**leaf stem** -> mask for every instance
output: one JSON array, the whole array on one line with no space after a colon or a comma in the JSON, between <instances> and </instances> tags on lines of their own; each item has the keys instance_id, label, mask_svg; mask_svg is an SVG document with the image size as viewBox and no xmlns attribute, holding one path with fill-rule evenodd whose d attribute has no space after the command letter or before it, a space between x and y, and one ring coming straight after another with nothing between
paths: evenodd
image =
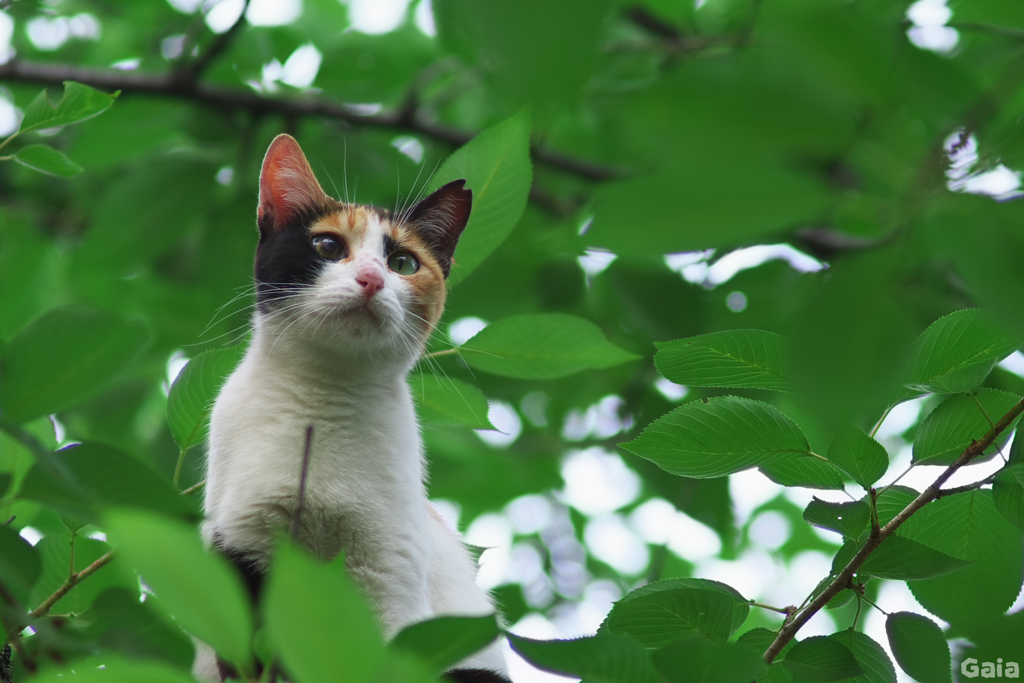
<instances>
[{"instance_id":1,"label":"leaf stem","mask_svg":"<svg viewBox=\"0 0 1024 683\"><path fill-rule=\"evenodd\" d=\"M433 358L441 356L457 354L460 350L457 348L448 349L434 352L424 355L423 358L426 359Z\"/></svg>"},{"instance_id":2,"label":"leaf stem","mask_svg":"<svg viewBox=\"0 0 1024 683\"><path fill-rule=\"evenodd\" d=\"M764 609L788 615L796 611L797 608L792 606L784 608L776 607L754 601L751 601L749 604L754 607L758 607Z\"/></svg>"},{"instance_id":3,"label":"leaf stem","mask_svg":"<svg viewBox=\"0 0 1024 683\"><path fill-rule=\"evenodd\" d=\"M180 492L182 496L190 495L198 491L203 488L207 484L205 479L190 487Z\"/></svg>"},{"instance_id":4,"label":"leaf stem","mask_svg":"<svg viewBox=\"0 0 1024 683\"><path fill-rule=\"evenodd\" d=\"M992 442L1024 412L1024 399L1022 399L1005 414L984 437L975 441L920 494L889 522L876 533L872 532L864 545L827 587L789 623L782 628L762 657L769 665L806 622L844 588L849 585L856 572L871 554L887 537L891 535L911 516L931 501L940 495L942 485L959 469L981 454Z\"/></svg>"},{"instance_id":5,"label":"leaf stem","mask_svg":"<svg viewBox=\"0 0 1024 683\"><path fill-rule=\"evenodd\" d=\"M175 489L179 489L179 482L184 460L187 450L185 447L180 447L179 456L177 462L173 478L173 484Z\"/></svg>"}]
</instances>

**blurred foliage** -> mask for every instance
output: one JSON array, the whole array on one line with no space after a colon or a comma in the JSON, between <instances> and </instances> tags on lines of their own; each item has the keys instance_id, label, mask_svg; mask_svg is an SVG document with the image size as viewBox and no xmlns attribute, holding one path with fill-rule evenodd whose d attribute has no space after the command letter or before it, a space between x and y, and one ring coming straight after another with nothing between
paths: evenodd
<instances>
[{"instance_id":1,"label":"blurred foliage","mask_svg":"<svg viewBox=\"0 0 1024 683\"><path fill-rule=\"evenodd\" d=\"M363 31L356 16L372 2L304 0L287 23L255 25L262 1L232 25L236 2L21 0L2 4L0 27L14 27L0 70L0 97L24 116L0 144L0 519L0 616L13 657L0 665L2 683L54 680L74 668L77 680L186 681L192 654L186 633L204 638L251 681L260 662L280 661L296 681L428 681L495 633L490 620L439 619L408 630L387 646L373 632L371 616L336 564L322 566L285 547L274 564L264 605L251 606L227 562L202 550L194 534L208 404L243 347L251 313L255 202L260 157L275 134L298 137L323 185L342 197L396 208L449 178L466 177L477 204L455 259L446 314L413 381L431 462L431 494L456 506L463 529L488 512L514 519L510 568L491 582L509 623L541 614L577 641L512 639L513 649L540 668L594 681L895 681L895 665L921 680L946 680L964 657L1022 659L1019 611L1024 521L1024 438L1006 445L1019 412L1024 379L998 365L1024 341L1024 207L1012 182L1024 162L1024 11L1002 1L760 0L414 1L390 31ZM780 593L807 595L804 609L919 491L889 484L911 462L949 466L998 424L999 435L976 461L994 459L972 486L923 506L879 545L817 620L836 633L777 640L788 607L726 585L725 562L755 575L765 551L792 572L800 557L816 556L833 569ZM946 624L894 605L882 635L862 632L885 581L905 581L921 605ZM588 509L572 491L598 485L571 466L578 460L605 466L601 495L640 484L606 509ZM765 502L749 501L726 476L752 468L779 485ZM879 435L883 417L911 398L919 409L899 435ZM784 539L767 543L756 523L767 518L790 528ZM609 528L628 535L641 549L607 551ZM690 550L705 536L719 541L716 562ZM468 317L492 324L468 340L455 331ZM760 266L748 246L779 245ZM481 440L470 430L495 426L510 434ZM970 644L950 654L951 637ZM656 526L639 520L657 508Z\"/></svg>"}]
</instances>

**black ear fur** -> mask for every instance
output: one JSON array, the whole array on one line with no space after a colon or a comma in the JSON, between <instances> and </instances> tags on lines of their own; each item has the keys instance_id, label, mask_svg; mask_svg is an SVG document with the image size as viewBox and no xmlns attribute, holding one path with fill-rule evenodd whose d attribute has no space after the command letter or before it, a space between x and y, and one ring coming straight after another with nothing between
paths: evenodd
<instances>
[{"instance_id":1,"label":"black ear fur","mask_svg":"<svg viewBox=\"0 0 1024 683\"><path fill-rule=\"evenodd\" d=\"M469 219L472 206L472 191L464 188L465 180L460 179L446 184L417 204L407 215L406 220L410 226L426 243L438 261L446 278L450 272L453 254L459 238Z\"/></svg>"}]
</instances>

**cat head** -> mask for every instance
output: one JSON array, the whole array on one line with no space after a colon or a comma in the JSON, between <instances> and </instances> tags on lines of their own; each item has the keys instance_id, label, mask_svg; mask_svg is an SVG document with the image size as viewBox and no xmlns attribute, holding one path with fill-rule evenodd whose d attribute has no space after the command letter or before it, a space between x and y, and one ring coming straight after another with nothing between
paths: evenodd
<instances>
[{"instance_id":1,"label":"cat head","mask_svg":"<svg viewBox=\"0 0 1024 683\"><path fill-rule=\"evenodd\" d=\"M417 358L442 312L453 253L471 212L472 194L461 180L450 182L408 210L396 214L374 206L350 204L334 200L323 191L296 140L281 134L269 146L261 170L257 219L259 238L255 262L257 301L257 328L264 327L271 337L305 340L326 349Z\"/></svg>"}]
</instances>

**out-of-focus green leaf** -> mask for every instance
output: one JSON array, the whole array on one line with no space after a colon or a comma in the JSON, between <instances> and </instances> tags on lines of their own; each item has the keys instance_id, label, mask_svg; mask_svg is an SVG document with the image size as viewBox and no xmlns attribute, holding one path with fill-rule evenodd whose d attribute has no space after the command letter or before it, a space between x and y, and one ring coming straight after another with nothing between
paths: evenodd
<instances>
[{"instance_id":1,"label":"out-of-focus green leaf","mask_svg":"<svg viewBox=\"0 0 1024 683\"><path fill-rule=\"evenodd\" d=\"M594 324L584 319L561 314L537 314L516 316L493 322L461 346L462 356L472 368L501 376L535 380L560 378L588 369L610 368L638 357L611 344Z\"/></svg>"},{"instance_id":2,"label":"out-of-focus green leaf","mask_svg":"<svg viewBox=\"0 0 1024 683\"><path fill-rule=\"evenodd\" d=\"M755 400L733 397L719 397L705 402L695 401L683 405L652 423L636 439L619 445L624 449L654 462L667 471L682 476L703 478L720 476L765 464L773 464L795 454L809 454L809 445L797 425L772 406Z\"/></svg>"},{"instance_id":3,"label":"out-of-focus green leaf","mask_svg":"<svg viewBox=\"0 0 1024 683\"><path fill-rule=\"evenodd\" d=\"M204 352L189 360L170 388L167 403L167 419L170 430L180 448L185 450L205 440L212 403L223 382L238 363L244 349L239 345Z\"/></svg>"},{"instance_id":4,"label":"out-of-focus green leaf","mask_svg":"<svg viewBox=\"0 0 1024 683\"><path fill-rule=\"evenodd\" d=\"M940 627L927 617L919 614L908 612L897 612L889 614L886 620L886 631L893 654L900 667L910 676L918 681L951 682L951 658L949 645Z\"/></svg>"},{"instance_id":5,"label":"out-of-focus green leaf","mask_svg":"<svg viewBox=\"0 0 1024 683\"><path fill-rule=\"evenodd\" d=\"M985 379L997 363L1022 345L1021 340L1009 338L993 326L988 316L981 309L967 309L944 316L930 325L915 342L914 355L906 384L912 388L923 392L958 393L974 389Z\"/></svg>"},{"instance_id":6,"label":"out-of-focus green leaf","mask_svg":"<svg viewBox=\"0 0 1024 683\"><path fill-rule=\"evenodd\" d=\"M827 454L829 462L838 467L864 488L868 489L885 474L889 464L888 454L883 446L862 431L853 428L840 432L833 440L829 447Z\"/></svg>"},{"instance_id":7,"label":"out-of-focus green leaf","mask_svg":"<svg viewBox=\"0 0 1024 683\"><path fill-rule=\"evenodd\" d=\"M63 96L56 106L51 105L45 90L39 93L26 108L19 132L23 133L44 128L53 128L73 124L100 114L111 106L118 93L111 95L104 93L82 84L65 80Z\"/></svg>"},{"instance_id":8,"label":"out-of-focus green leaf","mask_svg":"<svg viewBox=\"0 0 1024 683\"><path fill-rule=\"evenodd\" d=\"M496 640L500 634L497 622L493 615L476 617L443 616L408 626L398 633L391 642L391 646L418 657L429 665L432 671L439 672L446 670L465 658L477 652Z\"/></svg>"},{"instance_id":9,"label":"out-of-focus green leaf","mask_svg":"<svg viewBox=\"0 0 1024 683\"><path fill-rule=\"evenodd\" d=\"M64 683L70 679L84 683L194 683L194 678L186 671L164 663L148 661L131 661L107 653L88 659L79 659L68 665L55 669L49 669L31 679L32 683Z\"/></svg>"},{"instance_id":10,"label":"out-of-focus green leaf","mask_svg":"<svg viewBox=\"0 0 1024 683\"><path fill-rule=\"evenodd\" d=\"M14 160L28 167L41 172L65 178L73 177L83 171L82 167L76 164L63 153L47 145L39 144L33 144L20 149L13 156Z\"/></svg>"},{"instance_id":11,"label":"out-of-focus green leaf","mask_svg":"<svg viewBox=\"0 0 1024 683\"><path fill-rule=\"evenodd\" d=\"M1019 528L1024 529L1024 464L1016 464L1005 467L995 478L992 491L994 504L1001 515L1007 520Z\"/></svg>"},{"instance_id":12,"label":"out-of-focus green leaf","mask_svg":"<svg viewBox=\"0 0 1024 683\"><path fill-rule=\"evenodd\" d=\"M854 656L849 647L833 637L815 636L804 639L794 645L782 661L797 681L836 681L854 677L863 674L863 669Z\"/></svg>"},{"instance_id":13,"label":"out-of-focus green leaf","mask_svg":"<svg viewBox=\"0 0 1024 683\"><path fill-rule=\"evenodd\" d=\"M931 503L911 517L905 524L908 537L949 555L971 562L962 569L942 576L910 582L909 587L923 607L933 614L962 629L982 624L1006 611L1020 592L1022 581L1022 531L1009 523L996 510L990 491L974 491L945 497Z\"/></svg>"},{"instance_id":14,"label":"out-of-focus green leaf","mask_svg":"<svg viewBox=\"0 0 1024 683\"><path fill-rule=\"evenodd\" d=\"M698 387L750 388L787 391L792 388L783 375L782 362L782 349L786 339L777 334L760 330L732 330L656 344L658 352L655 356L655 364L662 375L675 383Z\"/></svg>"},{"instance_id":15,"label":"out-of-focus green leaf","mask_svg":"<svg viewBox=\"0 0 1024 683\"><path fill-rule=\"evenodd\" d=\"M885 539L867 558L858 571L863 574L889 579L906 580L925 579L949 574L968 565L969 561L953 557L916 541L894 534Z\"/></svg>"},{"instance_id":16,"label":"out-of-focus green leaf","mask_svg":"<svg viewBox=\"0 0 1024 683\"><path fill-rule=\"evenodd\" d=\"M696 579L674 579L649 584L632 592L617 602L602 624L599 632L626 635L638 640L648 647L662 647L687 632L697 631L712 639L725 640L742 622L750 608L748 602L732 589L718 582Z\"/></svg>"},{"instance_id":17,"label":"out-of-focus green leaf","mask_svg":"<svg viewBox=\"0 0 1024 683\"><path fill-rule=\"evenodd\" d=\"M473 206L469 221L459 240L449 280L454 284L464 279L486 259L508 236L518 223L526 205L532 178L532 168L529 155L530 117L523 112L483 132L451 155L438 170L430 186L431 191L452 180L465 179L467 188L473 191Z\"/></svg>"},{"instance_id":18,"label":"out-of-focus green leaf","mask_svg":"<svg viewBox=\"0 0 1024 683\"><path fill-rule=\"evenodd\" d=\"M443 426L464 426L476 429L494 429L488 418L488 405L486 397L475 387L460 380L447 377L443 378L431 373L420 373L410 377L409 384L417 405L417 413L420 419L427 423Z\"/></svg>"},{"instance_id":19,"label":"out-of-focus green leaf","mask_svg":"<svg viewBox=\"0 0 1024 683\"><path fill-rule=\"evenodd\" d=\"M850 539L856 540L867 527L870 519L870 508L864 500L847 503L831 503L814 498L803 513L804 519L810 524L837 532Z\"/></svg>"},{"instance_id":20,"label":"out-of-focus green leaf","mask_svg":"<svg viewBox=\"0 0 1024 683\"><path fill-rule=\"evenodd\" d=\"M143 325L103 311L76 307L66 307L49 311L15 335L3 353L0 380L0 407L6 420L13 422L23 422L77 405L110 385L148 343L149 334Z\"/></svg>"},{"instance_id":21,"label":"out-of-focus green leaf","mask_svg":"<svg viewBox=\"0 0 1024 683\"><path fill-rule=\"evenodd\" d=\"M40 575L42 568L41 558L37 550L19 535L18 531L8 525L0 525L0 580L11 592L14 598L26 603L30 590Z\"/></svg>"},{"instance_id":22,"label":"out-of-focus green leaf","mask_svg":"<svg viewBox=\"0 0 1024 683\"><path fill-rule=\"evenodd\" d=\"M86 627L86 633L105 647L142 659L160 659L174 664L183 669L190 667L194 656L193 642L176 624L156 614L158 600L150 594L145 602L140 602L137 584L133 575L131 588L111 588L105 591L94 600L90 609L90 622Z\"/></svg>"},{"instance_id":23,"label":"out-of-focus green leaf","mask_svg":"<svg viewBox=\"0 0 1024 683\"><path fill-rule=\"evenodd\" d=\"M994 389L982 388L975 395L959 394L950 396L925 418L918 431L913 446L913 460L915 464L951 465L974 440L979 440L991 430L993 425L1022 398L1018 395ZM992 456L1007 439L1009 435L1004 431L1000 438L979 458L972 462L985 460Z\"/></svg>"},{"instance_id":24,"label":"out-of-focus green leaf","mask_svg":"<svg viewBox=\"0 0 1024 683\"><path fill-rule=\"evenodd\" d=\"M650 655L633 639L611 634L604 634L571 640L555 640L545 641L529 639L509 634L509 640L514 650L533 665L543 670L559 674L579 677L595 683L654 683L659 680L652 665Z\"/></svg>"},{"instance_id":25,"label":"out-of-focus green leaf","mask_svg":"<svg viewBox=\"0 0 1024 683\"><path fill-rule=\"evenodd\" d=\"M765 667L765 663L758 654L740 644L711 641L697 634L687 634L684 637L654 652L652 656L656 667L669 683L748 683L757 677Z\"/></svg>"},{"instance_id":26,"label":"out-of-focus green leaf","mask_svg":"<svg viewBox=\"0 0 1024 683\"><path fill-rule=\"evenodd\" d=\"M109 511L104 518L109 537L128 566L138 571L143 581L159 597L159 603L183 628L210 645L227 661L238 666L246 666L251 662L250 645L253 629L253 621L248 599L239 577L224 558L203 549L196 531L192 526L137 510Z\"/></svg>"}]
</instances>

